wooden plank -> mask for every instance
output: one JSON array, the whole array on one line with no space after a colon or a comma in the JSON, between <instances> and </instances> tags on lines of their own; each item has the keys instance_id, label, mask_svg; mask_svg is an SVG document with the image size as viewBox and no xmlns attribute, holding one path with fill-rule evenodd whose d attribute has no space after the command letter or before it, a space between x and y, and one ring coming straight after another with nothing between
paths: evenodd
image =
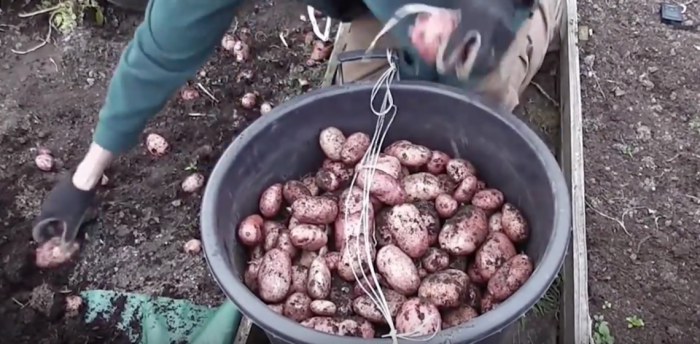
<instances>
[{"instance_id":1,"label":"wooden plank","mask_svg":"<svg viewBox=\"0 0 700 344\"><path fill-rule=\"evenodd\" d=\"M233 344L248 344L248 341L250 334L252 326L254 326L251 320L245 316L242 316L237 333L236 334Z\"/></svg>"},{"instance_id":2,"label":"wooden plank","mask_svg":"<svg viewBox=\"0 0 700 344\"><path fill-rule=\"evenodd\" d=\"M346 41L347 35L350 29L351 23L341 23L338 28L334 44L333 50L329 59L326 71L322 83L322 87L327 87L333 84L333 81L338 64L337 57L341 52L345 50Z\"/></svg>"},{"instance_id":3,"label":"wooden plank","mask_svg":"<svg viewBox=\"0 0 700 344\"><path fill-rule=\"evenodd\" d=\"M560 90L562 101L562 140L561 161L570 191L572 204L572 238L563 268L564 272L560 316L560 344L591 344L591 323L588 304L588 276L586 238L583 140L578 39L578 17L576 0L566 0L566 9L561 28L562 40L560 74L561 79Z\"/></svg>"}]
</instances>

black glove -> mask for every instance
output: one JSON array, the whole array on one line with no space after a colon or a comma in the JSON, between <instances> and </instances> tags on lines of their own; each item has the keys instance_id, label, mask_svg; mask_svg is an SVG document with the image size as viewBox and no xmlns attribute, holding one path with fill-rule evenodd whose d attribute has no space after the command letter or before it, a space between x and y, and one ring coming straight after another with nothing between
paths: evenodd
<instances>
[{"instance_id":1,"label":"black glove","mask_svg":"<svg viewBox=\"0 0 700 344\"><path fill-rule=\"evenodd\" d=\"M93 201L96 193L95 188L89 191L84 191L75 187L70 176L68 176L60 181L50 192L47 196L42 205L41 212L33 228L32 234L35 241L42 243L56 237L60 237L62 246L69 244L74 242L83 223L85 216Z\"/></svg>"}]
</instances>

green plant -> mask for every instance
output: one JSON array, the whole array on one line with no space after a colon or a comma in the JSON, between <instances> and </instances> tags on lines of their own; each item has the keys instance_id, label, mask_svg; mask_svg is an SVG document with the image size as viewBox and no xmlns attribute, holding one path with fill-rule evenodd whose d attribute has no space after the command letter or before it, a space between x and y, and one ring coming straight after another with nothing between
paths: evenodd
<instances>
[{"instance_id":1,"label":"green plant","mask_svg":"<svg viewBox=\"0 0 700 344\"><path fill-rule=\"evenodd\" d=\"M50 26L54 29L64 34L70 33L84 20L86 13L90 10L94 11L94 20L99 25L104 24L104 14L101 6L94 0L63 0L55 4L50 1L44 1L39 10L33 12L20 14L19 17L26 18L41 14L48 13Z\"/></svg>"},{"instance_id":2,"label":"green plant","mask_svg":"<svg viewBox=\"0 0 700 344\"><path fill-rule=\"evenodd\" d=\"M611 333L610 327L608 322L604 320L603 316L597 315L595 317L594 315L593 331L592 335L594 344L615 344L614 338Z\"/></svg>"},{"instance_id":3,"label":"green plant","mask_svg":"<svg viewBox=\"0 0 700 344\"><path fill-rule=\"evenodd\" d=\"M640 318L635 315L629 317L627 317L626 320L628 324L628 328L639 328L644 327L644 321Z\"/></svg>"}]
</instances>

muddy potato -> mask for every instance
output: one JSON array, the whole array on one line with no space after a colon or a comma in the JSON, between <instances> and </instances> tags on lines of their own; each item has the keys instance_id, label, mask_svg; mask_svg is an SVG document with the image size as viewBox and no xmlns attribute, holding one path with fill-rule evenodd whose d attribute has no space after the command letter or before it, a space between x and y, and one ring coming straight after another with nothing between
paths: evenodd
<instances>
[{"instance_id":1,"label":"muddy potato","mask_svg":"<svg viewBox=\"0 0 700 344\"><path fill-rule=\"evenodd\" d=\"M266 251L263 246L264 245L258 245L251 249L250 254L250 260L252 260L261 259L264 255Z\"/></svg>"},{"instance_id":2,"label":"muddy potato","mask_svg":"<svg viewBox=\"0 0 700 344\"><path fill-rule=\"evenodd\" d=\"M512 242L517 243L521 243L528 239L529 233L529 229L526 221L521 212L516 207L509 203L506 203L502 209L501 224L503 233L507 235Z\"/></svg>"},{"instance_id":3,"label":"muddy potato","mask_svg":"<svg viewBox=\"0 0 700 344\"><path fill-rule=\"evenodd\" d=\"M381 248L377 254L376 262L378 271L380 272L386 281L395 291L407 296L415 293L420 286L420 280L417 269L411 258L398 247L393 245L389 245Z\"/></svg>"},{"instance_id":4,"label":"muddy potato","mask_svg":"<svg viewBox=\"0 0 700 344\"><path fill-rule=\"evenodd\" d=\"M298 199L301 198L311 196L311 193L307 187L300 181L292 180L285 183L283 187L283 197L287 203L292 204Z\"/></svg>"},{"instance_id":5,"label":"muddy potato","mask_svg":"<svg viewBox=\"0 0 700 344\"><path fill-rule=\"evenodd\" d=\"M428 273L433 273L444 270L448 268L450 263L450 258L448 254L440 249L430 247L421 260L421 265Z\"/></svg>"},{"instance_id":6,"label":"muddy potato","mask_svg":"<svg viewBox=\"0 0 700 344\"><path fill-rule=\"evenodd\" d=\"M435 201L435 208L438 214L442 218L449 218L453 216L457 211L459 204L453 197L448 194L443 194L438 195Z\"/></svg>"},{"instance_id":7,"label":"muddy potato","mask_svg":"<svg viewBox=\"0 0 700 344\"><path fill-rule=\"evenodd\" d=\"M420 217L423 223L423 227L427 229L428 233L428 244L433 245L437 243L440 230L441 229L439 216L436 210L433 202L429 201L421 201L413 203L420 212Z\"/></svg>"},{"instance_id":8,"label":"muddy potato","mask_svg":"<svg viewBox=\"0 0 700 344\"><path fill-rule=\"evenodd\" d=\"M452 269L448 269L427 276L422 282L418 291L418 296L429 301L438 307L457 307L462 303L465 292L469 284L469 277L463 271Z\"/></svg>"},{"instance_id":9,"label":"muddy potato","mask_svg":"<svg viewBox=\"0 0 700 344\"><path fill-rule=\"evenodd\" d=\"M470 283L465 292L463 303L477 310L481 309L480 308L481 296L482 295L480 287L474 283Z\"/></svg>"},{"instance_id":10,"label":"muddy potato","mask_svg":"<svg viewBox=\"0 0 700 344\"><path fill-rule=\"evenodd\" d=\"M301 224L290 230L290 242L296 247L306 251L315 251L326 245L328 241L328 237L324 228L320 226L307 224Z\"/></svg>"},{"instance_id":11,"label":"muddy potato","mask_svg":"<svg viewBox=\"0 0 700 344\"><path fill-rule=\"evenodd\" d=\"M356 212L351 214L338 216L336 219L334 227L334 237L336 250L341 251L344 247L346 238L352 236L356 236L364 233L368 233L369 237L374 237L375 226L373 209L369 207L366 212L366 217L367 221L363 221L362 213ZM365 227L366 223L369 227Z\"/></svg>"},{"instance_id":12,"label":"muddy potato","mask_svg":"<svg viewBox=\"0 0 700 344\"><path fill-rule=\"evenodd\" d=\"M379 309L371 298L367 295L361 295L353 300L353 309L356 314L374 323L386 324L387 322L383 314ZM389 313L393 320L404 302L406 301L406 297L390 289L383 289L382 292L388 306Z\"/></svg>"},{"instance_id":13,"label":"muddy potato","mask_svg":"<svg viewBox=\"0 0 700 344\"><path fill-rule=\"evenodd\" d=\"M338 203L340 216L339 217L343 214L351 214L359 212L362 210L363 202L363 190L358 187L354 185L353 186L342 191L340 195Z\"/></svg>"},{"instance_id":14,"label":"muddy potato","mask_svg":"<svg viewBox=\"0 0 700 344\"><path fill-rule=\"evenodd\" d=\"M258 215L250 215L243 220L240 224L238 230L238 236L240 241L243 245L250 246L255 246L259 244L263 241L263 235L262 228L264 221L262 217Z\"/></svg>"},{"instance_id":15,"label":"muddy potato","mask_svg":"<svg viewBox=\"0 0 700 344\"><path fill-rule=\"evenodd\" d=\"M340 253L338 252L328 252L323 256L326 262L326 264L331 271L335 271L337 268L338 264L340 260Z\"/></svg>"},{"instance_id":16,"label":"muddy potato","mask_svg":"<svg viewBox=\"0 0 700 344\"><path fill-rule=\"evenodd\" d=\"M282 206L283 198L282 189L283 191L283 185L280 183L276 183L266 189L262 194L259 201L259 209L262 215L269 218L276 216L279 212Z\"/></svg>"},{"instance_id":17,"label":"muddy potato","mask_svg":"<svg viewBox=\"0 0 700 344\"><path fill-rule=\"evenodd\" d=\"M402 177L402 166L400 162L396 157L389 155L380 153L376 159L374 166L375 169L380 170L384 172L388 175L395 179L399 180L404 177ZM367 164L367 166L358 166L358 168L367 168L371 165Z\"/></svg>"},{"instance_id":18,"label":"muddy potato","mask_svg":"<svg viewBox=\"0 0 700 344\"><path fill-rule=\"evenodd\" d=\"M478 180L475 176L471 175L466 175L458 185L453 193L453 197L456 201L461 202L467 202L471 201L474 196L477 192L477 186Z\"/></svg>"},{"instance_id":19,"label":"muddy potato","mask_svg":"<svg viewBox=\"0 0 700 344\"><path fill-rule=\"evenodd\" d=\"M488 293L493 296L494 300L500 302L505 300L517 291L529 278L533 271L533 266L532 262L526 254L518 254L506 262L489 281L487 287Z\"/></svg>"},{"instance_id":20,"label":"muddy potato","mask_svg":"<svg viewBox=\"0 0 700 344\"><path fill-rule=\"evenodd\" d=\"M324 153L329 159L337 161L341 160L341 152L346 139L343 133L338 129L334 127L329 127L323 130L322 130L319 136L319 143L321 148Z\"/></svg>"},{"instance_id":21,"label":"muddy potato","mask_svg":"<svg viewBox=\"0 0 700 344\"><path fill-rule=\"evenodd\" d=\"M339 178L342 183L351 181L354 174L354 169L345 165L341 162L336 161L332 161L327 159L323 161L322 169L326 170L331 172Z\"/></svg>"},{"instance_id":22,"label":"muddy potato","mask_svg":"<svg viewBox=\"0 0 700 344\"><path fill-rule=\"evenodd\" d=\"M515 247L505 234L498 232L490 233L484 244L476 252L474 263L476 269L485 280L490 280L502 265L517 254Z\"/></svg>"},{"instance_id":23,"label":"muddy potato","mask_svg":"<svg viewBox=\"0 0 700 344\"><path fill-rule=\"evenodd\" d=\"M366 152L369 147L371 142L371 138L365 133L358 132L348 136L343 145L341 151L341 161L347 165L355 164L361 160L363 156Z\"/></svg>"},{"instance_id":24,"label":"muddy potato","mask_svg":"<svg viewBox=\"0 0 700 344\"><path fill-rule=\"evenodd\" d=\"M319 186L316 183L316 177L315 175L311 175L302 179L302 182L307 188L310 192L311 196L317 196L320 192Z\"/></svg>"},{"instance_id":25,"label":"muddy potato","mask_svg":"<svg viewBox=\"0 0 700 344\"><path fill-rule=\"evenodd\" d=\"M258 281L258 277L260 266L262 262L262 258L260 258L250 262L244 274L244 283L251 291L255 293L258 291L259 287Z\"/></svg>"},{"instance_id":26,"label":"muddy potato","mask_svg":"<svg viewBox=\"0 0 700 344\"><path fill-rule=\"evenodd\" d=\"M330 295L331 287L331 273L323 257L318 257L313 261L309 270L307 284L307 291L309 296L314 299L326 299Z\"/></svg>"},{"instance_id":27,"label":"muddy potato","mask_svg":"<svg viewBox=\"0 0 700 344\"><path fill-rule=\"evenodd\" d=\"M406 193L406 200L410 202L422 200L423 201L434 200L441 193L440 182L438 178L430 173L421 172L419 173L413 174L406 177L401 181L402 186Z\"/></svg>"},{"instance_id":28,"label":"muddy potato","mask_svg":"<svg viewBox=\"0 0 700 344\"><path fill-rule=\"evenodd\" d=\"M494 189L485 189L475 193L471 201L472 205L476 206L490 213L495 211L499 209L503 204L504 200L504 196L500 190Z\"/></svg>"},{"instance_id":29,"label":"muddy potato","mask_svg":"<svg viewBox=\"0 0 700 344\"><path fill-rule=\"evenodd\" d=\"M437 307L425 300L418 298L413 298L404 302L396 317L396 328L398 333L410 333L416 336L429 335L438 332L442 329L442 321L441 316Z\"/></svg>"},{"instance_id":30,"label":"muddy potato","mask_svg":"<svg viewBox=\"0 0 700 344\"><path fill-rule=\"evenodd\" d=\"M369 266L375 261L377 254L375 246L371 237L367 237L363 234L347 238L346 245L341 251L341 258L337 268L338 275L346 281L354 281L357 276L362 276L363 271L369 274ZM368 257L367 251L369 251L369 255Z\"/></svg>"},{"instance_id":31,"label":"muddy potato","mask_svg":"<svg viewBox=\"0 0 700 344\"><path fill-rule=\"evenodd\" d=\"M502 230L502 213L500 212L496 212L489 217L489 231L492 232L501 232Z\"/></svg>"},{"instance_id":32,"label":"muddy potato","mask_svg":"<svg viewBox=\"0 0 700 344\"><path fill-rule=\"evenodd\" d=\"M302 252L298 260L298 264L305 267L309 268L314 260L318 257L318 253L317 252L309 251L302 251Z\"/></svg>"},{"instance_id":33,"label":"muddy potato","mask_svg":"<svg viewBox=\"0 0 700 344\"><path fill-rule=\"evenodd\" d=\"M325 170L320 170L316 175L316 183L321 190L328 191L336 191L340 186L341 181L336 175L329 171Z\"/></svg>"},{"instance_id":34,"label":"muddy potato","mask_svg":"<svg viewBox=\"0 0 700 344\"><path fill-rule=\"evenodd\" d=\"M278 222L272 221L264 221L263 226L263 232L264 236L263 247L265 251L267 251L277 246L278 241L280 233L285 230L284 226Z\"/></svg>"},{"instance_id":35,"label":"muddy potato","mask_svg":"<svg viewBox=\"0 0 700 344\"><path fill-rule=\"evenodd\" d=\"M426 171L434 175L438 175L445 172L447 163L451 160L450 156L443 152L434 149L431 153L431 157L427 163L424 167Z\"/></svg>"},{"instance_id":36,"label":"muddy potato","mask_svg":"<svg viewBox=\"0 0 700 344\"><path fill-rule=\"evenodd\" d=\"M481 314L487 313L495 308L500 304L496 301L492 295L488 293L488 290L483 296L481 299L480 307L481 311Z\"/></svg>"},{"instance_id":37,"label":"muddy potato","mask_svg":"<svg viewBox=\"0 0 700 344\"><path fill-rule=\"evenodd\" d=\"M468 262L468 258L465 256L450 256L450 261L449 268L452 269L456 269L461 271L465 271L467 268Z\"/></svg>"},{"instance_id":38,"label":"muddy potato","mask_svg":"<svg viewBox=\"0 0 700 344\"><path fill-rule=\"evenodd\" d=\"M306 293L307 287L308 272L308 268L304 266L300 265L294 265L292 268L292 279L291 292L299 292Z\"/></svg>"},{"instance_id":39,"label":"muddy potato","mask_svg":"<svg viewBox=\"0 0 700 344\"><path fill-rule=\"evenodd\" d=\"M292 203L292 216L294 217L302 223L308 224L323 225L329 224L335 221L339 211L337 202L330 198L322 196L310 196L298 199Z\"/></svg>"},{"instance_id":40,"label":"muddy potato","mask_svg":"<svg viewBox=\"0 0 700 344\"><path fill-rule=\"evenodd\" d=\"M280 315L285 315L283 314L284 310L284 304L269 304L271 305L267 305L269 309L276 313Z\"/></svg>"},{"instance_id":41,"label":"muddy potato","mask_svg":"<svg viewBox=\"0 0 700 344\"><path fill-rule=\"evenodd\" d=\"M305 320L313 316L313 314L310 309L310 305L312 301L306 294L297 292L289 296L284 304L283 311L283 315L289 318L298 322Z\"/></svg>"},{"instance_id":42,"label":"muddy potato","mask_svg":"<svg viewBox=\"0 0 700 344\"><path fill-rule=\"evenodd\" d=\"M381 247L395 244L393 240L392 235L389 229L386 224L387 217L391 209L392 208L385 208L380 210L376 216L375 221L376 233L375 237L377 241L377 246Z\"/></svg>"},{"instance_id":43,"label":"muddy potato","mask_svg":"<svg viewBox=\"0 0 700 344\"><path fill-rule=\"evenodd\" d=\"M396 157L397 156L399 151L405 147L412 145L413 144L409 141L405 140L398 140L393 143L385 148L383 152L385 154Z\"/></svg>"},{"instance_id":44,"label":"muddy potato","mask_svg":"<svg viewBox=\"0 0 700 344\"><path fill-rule=\"evenodd\" d=\"M442 193L452 195L457 187L459 183L455 182L449 175L445 174L441 174L437 176L440 183L441 194Z\"/></svg>"},{"instance_id":45,"label":"muddy potato","mask_svg":"<svg viewBox=\"0 0 700 344\"><path fill-rule=\"evenodd\" d=\"M447 163L446 167L446 171L449 176L456 182L460 182L469 175L475 175L476 171L475 167L468 161L463 159L452 159Z\"/></svg>"},{"instance_id":46,"label":"muddy potato","mask_svg":"<svg viewBox=\"0 0 700 344\"><path fill-rule=\"evenodd\" d=\"M291 287L292 277L292 266L291 257L284 251L275 248L267 252L263 258L258 273L259 296L262 300L268 303L276 303L282 301L287 295Z\"/></svg>"},{"instance_id":47,"label":"muddy potato","mask_svg":"<svg viewBox=\"0 0 700 344\"><path fill-rule=\"evenodd\" d=\"M475 318L479 315L475 309L467 305L462 305L457 308L451 309L445 312L442 317L442 328L445 329L458 326L462 324L466 323Z\"/></svg>"},{"instance_id":48,"label":"muddy potato","mask_svg":"<svg viewBox=\"0 0 700 344\"><path fill-rule=\"evenodd\" d=\"M392 207L389 211L386 218L386 226L397 246L411 258L419 258L424 255L429 246L429 234L428 230L425 226L419 209L414 204L403 204Z\"/></svg>"},{"instance_id":49,"label":"muddy potato","mask_svg":"<svg viewBox=\"0 0 700 344\"><path fill-rule=\"evenodd\" d=\"M288 229L291 229L295 227L300 224L301 224L298 219L295 218L290 216L288 222Z\"/></svg>"},{"instance_id":50,"label":"muddy potato","mask_svg":"<svg viewBox=\"0 0 700 344\"><path fill-rule=\"evenodd\" d=\"M452 218L447 220L440 233L439 238L440 248L453 255L468 255L476 251L485 240L488 234L488 220L484 211L479 208L471 206L465 206L459 210L457 214Z\"/></svg>"},{"instance_id":51,"label":"muddy potato","mask_svg":"<svg viewBox=\"0 0 700 344\"><path fill-rule=\"evenodd\" d=\"M396 157L400 161L402 165L409 167L419 167L425 165L429 161L432 156L432 151L426 147L419 145L413 144L408 141L400 140L387 147L385 150L385 154Z\"/></svg>"},{"instance_id":52,"label":"muddy potato","mask_svg":"<svg viewBox=\"0 0 700 344\"><path fill-rule=\"evenodd\" d=\"M474 263L473 262L468 264L466 271L472 283L481 285L486 284L488 280L481 276Z\"/></svg>"},{"instance_id":53,"label":"muddy potato","mask_svg":"<svg viewBox=\"0 0 700 344\"><path fill-rule=\"evenodd\" d=\"M370 326L365 325L362 321L358 321L354 319L336 318L338 317L322 317L314 317L301 322L301 325L318 331L339 336L349 336L370 339L374 337L375 333L374 329Z\"/></svg>"},{"instance_id":54,"label":"muddy potato","mask_svg":"<svg viewBox=\"0 0 700 344\"><path fill-rule=\"evenodd\" d=\"M292 244L289 230L284 231L280 232L277 242L276 248L277 248L287 253L292 258L296 256L299 250Z\"/></svg>"},{"instance_id":55,"label":"muddy potato","mask_svg":"<svg viewBox=\"0 0 700 344\"><path fill-rule=\"evenodd\" d=\"M374 170L372 175L370 170L366 169L360 169L357 174L356 185L362 189L368 188L371 195L372 195L387 205L395 205L403 203L407 197L405 191L398 180L392 177L380 170ZM366 183L371 180L371 185Z\"/></svg>"},{"instance_id":56,"label":"muddy potato","mask_svg":"<svg viewBox=\"0 0 700 344\"><path fill-rule=\"evenodd\" d=\"M315 300L311 302L309 307L312 313L321 316L334 316L337 310L336 306L333 302L326 300Z\"/></svg>"}]
</instances>

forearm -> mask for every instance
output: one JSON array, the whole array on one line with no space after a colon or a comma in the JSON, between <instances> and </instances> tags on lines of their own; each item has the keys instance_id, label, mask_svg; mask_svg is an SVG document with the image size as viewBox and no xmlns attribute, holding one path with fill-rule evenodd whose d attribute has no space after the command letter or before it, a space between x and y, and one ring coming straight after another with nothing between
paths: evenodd
<instances>
[{"instance_id":1,"label":"forearm","mask_svg":"<svg viewBox=\"0 0 700 344\"><path fill-rule=\"evenodd\" d=\"M96 186L100 182L105 170L113 160L114 154L95 143L92 143L88 152L81 163L78 166L72 178L73 183L78 189L86 191L90 190Z\"/></svg>"}]
</instances>

